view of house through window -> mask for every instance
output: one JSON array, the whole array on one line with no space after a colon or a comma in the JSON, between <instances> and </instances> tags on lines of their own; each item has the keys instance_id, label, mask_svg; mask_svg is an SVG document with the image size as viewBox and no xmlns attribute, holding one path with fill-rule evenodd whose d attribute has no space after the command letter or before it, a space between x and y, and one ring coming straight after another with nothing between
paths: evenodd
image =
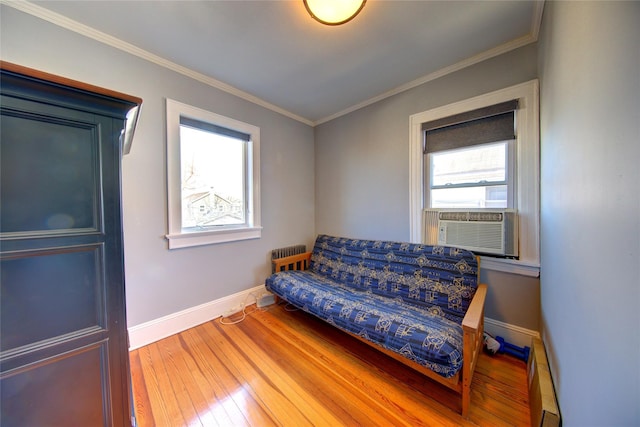
<instances>
[{"instance_id":1,"label":"view of house through window","mask_svg":"<svg viewBox=\"0 0 640 427\"><path fill-rule=\"evenodd\" d=\"M246 223L246 146L247 142L243 137L229 136L210 129L202 128L192 121L188 124L180 123L181 194L182 206L182 228L198 228L225 225L242 225Z\"/></svg>"},{"instance_id":2,"label":"view of house through window","mask_svg":"<svg viewBox=\"0 0 640 427\"><path fill-rule=\"evenodd\" d=\"M429 172L428 187L430 192L429 197L430 208L508 208L513 203L509 195L510 179L510 172L509 151L511 143L507 141L484 144L431 153L429 155Z\"/></svg>"},{"instance_id":3,"label":"view of house through window","mask_svg":"<svg viewBox=\"0 0 640 427\"><path fill-rule=\"evenodd\" d=\"M165 236L169 243L169 249L175 249L261 238L260 179L260 128L243 122L167 98L167 182L168 232Z\"/></svg>"}]
</instances>

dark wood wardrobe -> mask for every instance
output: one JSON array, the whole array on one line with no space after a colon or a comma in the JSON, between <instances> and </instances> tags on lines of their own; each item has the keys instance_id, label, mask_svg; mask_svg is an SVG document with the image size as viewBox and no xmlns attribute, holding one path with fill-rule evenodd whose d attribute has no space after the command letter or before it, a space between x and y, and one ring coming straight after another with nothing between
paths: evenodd
<instances>
[{"instance_id":1,"label":"dark wood wardrobe","mask_svg":"<svg viewBox=\"0 0 640 427\"><path fill-rule=\"evenodd\" d=\"M0 100L1 113L0 132L0 341L1 424L6 426L128 426L135 422L132 417L125 300L121 189L121 159L123 148L141 101L137 98L7 63L1 61Z\"/></svg>"}]
</instances>

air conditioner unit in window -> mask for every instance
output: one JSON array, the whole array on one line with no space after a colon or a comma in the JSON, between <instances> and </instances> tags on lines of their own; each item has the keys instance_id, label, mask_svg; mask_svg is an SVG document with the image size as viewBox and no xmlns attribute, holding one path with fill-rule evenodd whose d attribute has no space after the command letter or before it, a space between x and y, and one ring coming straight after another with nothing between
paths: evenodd
<instances>
[{"instance_id":1,"label":"air conditioner unit in window","mask_svg":"<svg viewBox=\"0 0 640 427\"><path fill-rule=\"evenodd\" d=\"M510 209L478 209L472 210L450 209L425 209L425 243L459 247L470 250L478 254L493 255L518 258L518 219L516 210Z\"/></svg>"}]
</instances>

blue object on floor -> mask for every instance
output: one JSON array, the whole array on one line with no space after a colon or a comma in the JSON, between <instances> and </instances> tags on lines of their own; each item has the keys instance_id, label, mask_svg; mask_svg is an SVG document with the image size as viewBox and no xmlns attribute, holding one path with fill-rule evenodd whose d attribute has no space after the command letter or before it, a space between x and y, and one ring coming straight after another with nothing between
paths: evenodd
<instances>
[{"instance_id":1,"label":"blue object on floor","mask_svg":"<svg viewBox=\"0 0 640 427\"><path fill-rule=\"evenodd\" d=\"M500 342L500 349L497 351L500 353L505 353L520 359L527 363L530 351L530 347L524 346L526 347L519 347L513 344L506 342L501 336L496 336L496 341Z\"/></svg>"}]
</instances>

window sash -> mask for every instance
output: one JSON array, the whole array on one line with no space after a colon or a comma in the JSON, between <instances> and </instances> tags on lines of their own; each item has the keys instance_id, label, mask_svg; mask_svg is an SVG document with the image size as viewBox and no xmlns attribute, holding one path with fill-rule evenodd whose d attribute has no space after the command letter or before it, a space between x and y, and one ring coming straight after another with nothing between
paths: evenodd
<instances>
[{"instance_id":1,"label":"window sash","mask_svg":"<svg viewBox=\"0 0 640 427\"><path fill-rule=\"evenodd\" d=\"M241 220L229 223L185 225L184 212L188 210L187 203L189 202L185 200L184 181L181 196L181 200L183 216L181 222L183 231L188 232L228 227L247 226L249 217L247 206L247 199L250 192L246 180L248 166L247 149L248 142L250 141L250 135L238 132L219 126L208 123L185 118L181 117L180 121L181 133L181 167L186 166L182 157L184 151L183 146L188 142L182 140L184 133L181 131L185 128L202 132L207 135L202 137L207 139L204 144L227 144L231 142L230 140L241 143L241 150L240 171L233 170L234 177L229 179L237 179L239 174L241 189L241 194L239 194L241 206L240 208ZM232 205L231 195L223 193L211 193L207 196L203 196L203 198L214 197L213 203L216 205L222 201L223 206L227 202ZM215 183L207 180L206 184L213 184ZM223 138L223 140L215 140L219 137Z\"/></svg>"},{"instance_id":2,"label":"window sash","mask_svg":"<svg viewBox=\"0 0 640 427\"><path fill-rule=\"evenodd\" d=\"M459 208L468 209L485 209L508 208L508 190L507 186L497 186L492 185L483 187L474 187L446 189L436 189L431 191L430 198L430 208L443 209L455 209ZM496 197L496 195L504 195L504 197Z\"/></svg>"},{"instance_id":3,"label":"window sash","mask_svg":"<svg viewBox=\"0 0 640 427\"><path fill-rule=\"evenodd\" d=\"M186 116L180 115L180 125L189 127L212 133L229 137L241 140L248 142L252 137L248 134L232 129L231 129L201 120L197 120Z\"/></svg>"},{"instance_id":4,"label":"window sash","mask_svg":"<svg viewBox=\"0 0 640 427\"><path fill-rule=\"evenodd\" d=\"M432 157L435 153L429 153L424 156L425 173L424 174L425 201L425 205L434 208L432 190L475 188L482 188L497 187L505 184L507 188L507 202L506 208L513 208L517 205L516 194L516 167L515 163L516 155L516 140L509 141L504 141L506 151L505 160L505 179L492 181L469 182L453 184L433 185L433 170ZM453 150L446 151L461 151L470 147L463 147ZM493 141L492 143L482 144L487 146L496 145ZM449 207L453 208L457 206L453 204Z\"/></svg>"},{"instance_id":5,"label":"window sash","mask_svg":"<svg viewBox=\"0 0 640 427\"><path fill-rule=\"evenodd\" d=\"M508 185L508 180L501 180L499 181L484 181L475 183L455 184L435 185L431 185L430 189L433 190L445 189L468 188L490 187L504 185Z\"/></svg>"},{"instance_id":6,"label":"window sash","mask_svg":"<svg viewBox=\"0 0 640 427\"><path fill-rule=\"evenodd\" d=\"M437 186L466 185L485 185L489 183L504 181L508 180L508 141L478 145L433 153L429 153L427 157L430 172L428 181L431 187ZM498 176L491 176L493 168L497 171Z\"/></svg>"}]
</instances>

